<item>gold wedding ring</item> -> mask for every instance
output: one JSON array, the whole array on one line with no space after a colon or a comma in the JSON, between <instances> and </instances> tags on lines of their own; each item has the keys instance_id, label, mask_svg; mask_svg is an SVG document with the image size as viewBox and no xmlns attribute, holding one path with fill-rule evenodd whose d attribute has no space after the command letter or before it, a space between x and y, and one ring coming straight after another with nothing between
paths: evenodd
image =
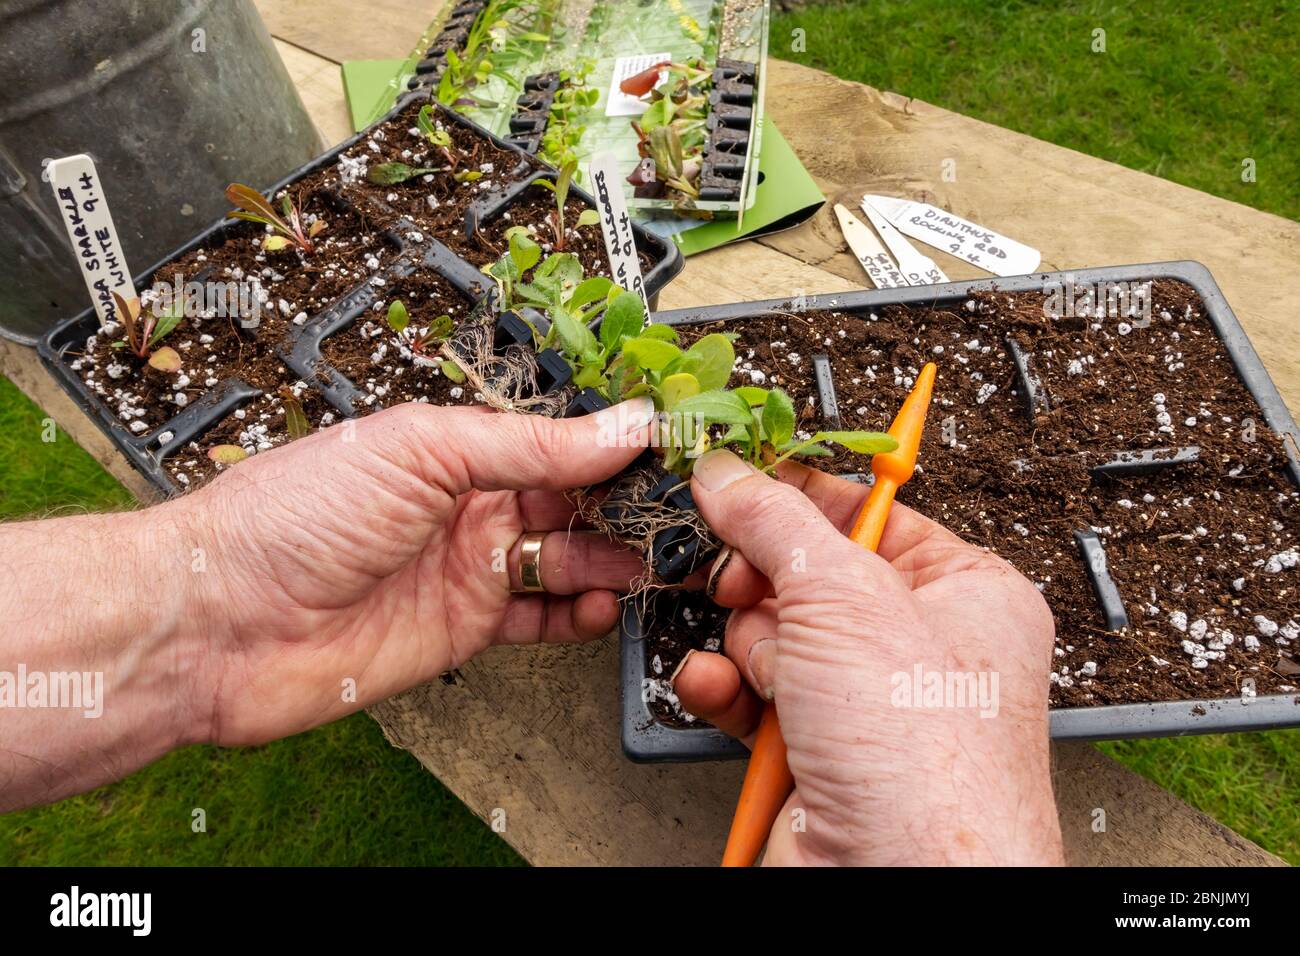
<instances>
[{"instance_id":1,"label":"gold wedding ring","mask_svg":"<svg viewBox=\"0 0 1300 956\"><path fill-rule=\"evenodd\" d=\"M541 574L541 549L546 536L546 532L527 532L520 538L520 570L521 592L545 592Z\"/></svg>"}]
</instances>

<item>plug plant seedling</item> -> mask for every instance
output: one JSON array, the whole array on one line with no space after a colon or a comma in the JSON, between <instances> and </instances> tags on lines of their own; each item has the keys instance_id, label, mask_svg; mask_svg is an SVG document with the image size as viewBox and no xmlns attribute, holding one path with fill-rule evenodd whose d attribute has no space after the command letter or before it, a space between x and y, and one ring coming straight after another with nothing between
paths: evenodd
<instances>
[{"instance_id":1,"label":"plug plant seedling","mask_svg":"<svg viewBox=\"0 0 1300 956\"><path fill-rule=\"evenodd\" d=\"M139 298L126 300L118 292L113 292L116 317L124 332L124 337L112 343L113 348L127 350L157 370L169 372L179 370L182 364L179 354L170 347L155 348L161 340L173 331L184 315L182 305L175 303L166 311L156 315L153 309L143 310Z\"/></svg>"},{"instance_id":2,"label":"plug plant seedling","mask_svg":"<svg viewBox=\"0 0 1300 956\"><path fill-rule=\"evenodd\" d=\"M228 217L257 223L271 228L275 234L267 236L262 243L262 249L268 252L281 250L294 245L305 254L311 254L314 250L313 239L326 228L326 222L318 217L308 225L299 207L292 200L286 190L280 205L284 216L277 214L270 201L258 191L246 185L235 183L228 186L225 193L228 200L238 208L228 213Z\"/></svg>"},{"instance_id":3,"label":"plug plant seedling","mask_svg":"<svg viewBox=\"0 0 1300 956\"><path fill-rule=\"evenodd\" d=\"M668 198L688 205L699 197L699 178L702 167L702 155L707 135L708 91L712 82L712 74L698 58L684 63L664 62L622 81L619 89L629 96L641 96L652 92L652 103L632 126L638 136L638 151L643 160L628 178L638 198ZM659 74L666 66L668 76L656 86Z\"/></svg>"},{"instance_id":4,"label":"plug plant seedling","mask_svg":"<svg viewBox=\"0 0 1300 956\"><path fill-rule=\"evenodd\" d=\"M567 233L565 221L565 207L567 203L570 186L577 172L578 161L571 157L560 169L554 181L543 178L535 180L535 184L552 192L555 200L554 208L547 218L552 228L555 250L561 252L565 250ZM593 225L599 222L599 213L593 209L585 209L579 216L576 227Z\"/></svg>"}]
</instances>

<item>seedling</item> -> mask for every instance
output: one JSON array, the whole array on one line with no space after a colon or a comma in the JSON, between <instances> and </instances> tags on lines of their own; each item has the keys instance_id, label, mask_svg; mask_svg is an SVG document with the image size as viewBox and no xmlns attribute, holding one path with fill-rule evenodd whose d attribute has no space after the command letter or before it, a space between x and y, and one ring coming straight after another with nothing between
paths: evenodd
<instances>
[{"instance_id":1,"label":"seedling","mask_svg":"<svg viewBox=\"0 0 1300 956\"><path fill-rule=\"evenodd\" d=\"M623 81L619 88L629 95L641 96L653 89L653 102L632 125L638 136L638 150L643 159L651 161L638 166L628 178L639 198L672 198L688 205L699 196L698 180L702 167L702 155L706 137L708 90L712 82L712 74L698 59L683 63L661 63ZM666 66L669 72L664 82L655 87L659 73Z\"/></svg>"},{"instance_id":2,"label":"seedling","mask_svg":"<svg viewBox=\"0 0 1300 956\"><path fill-rule=\"evenodd\" d=\"M510 251L488 270L498 281L504 309L524 305L542 309L550 321L549 331L535 340L538 351L555 346L573 369L575 387L595 389L611 403L648 394L658 411L663 412L660 441L666 470L687 477L695 458L709 447L729 446L757 468L770 471L790 457L829 456L828 442L865 454L892 450L897 444L886 434L863 431L822 431L803 437L795 436L795 407L785 392L754 387L726 388L736 363L732 335L709 333L686 349L679 347L677 331L666 325L647 324L643 300L602 276L584 278L581 263L570 253L556 253L541 261L541 249L519 226L508 231ZM598 337L587 324L603 312ZM531 269L531 281L522 281Z\"/></svg>"},{"instance_id":3,"label":"seedling","mask_svg":"<svg viewBox=\"0 0 1300 956\"><path fill-rule=\"evenodd\" d=\"M291 439L296 439L308 435L311 431L311 425L301 401L291 388L285 386L278 390L285 413L285 423L286 429Z\"/></svg>"},{"instance_id":4,"label":"seedling","mask_svg":"<svg viewBox=\"0 0 1300 956\"><path fill-rule=\"evenodd\" d=\"M571 161L577 162L576 148L587 128L581 122L598 101L601 91L587 86L587 79L594 67L594 60L582 59L572 71L562 71L560 75L561 85L551 103L538 157L560 170Z\"/></svg>"},{"instance_id":5,"label":"seedling","mask_svg":"<svg viewBox=\"0 0 1300 956\"><path fill-rule=\"evenodd\" d=\"M170 347L154 348L157 344L177 326L183 316L183 309L178 303L158 316L152 309L143 312L139 298L125 300L118 292L113 292L116 316L124 331L124 338L111 343L113 348L126 348L140 359L146 359L150 366L161 371L175 371L180 369L182 364L179 354Z\"/></svg>"},{"instance_id":6,"label":"seedling","mask_svg":"<svg viewBox=\"0 0 1300 956\"><path fill-rule=\"evenodd\" d=\"M449 133L435 124L432 105L426 105L419 111L416 122L417 127L434 148L446 159L450 170L455 171L459 160L452 148L452 141ZM415 167L399 162L389 162L370 167L367 177L371 182L382 185L390 185L402 183L422 175L440 172L437 168Z\"/></svg>"},{"instance_id":7,"label":"seedling","mask_svg":"<svg viewBox=\"0 0 1300 956\"><path fill-rule=\"evenodd\" d=\"M465 43L460 52L446 50L446 65L436 93L438 101L449 107L471 106L490 107L497 105L472 95L474 88L486 83L495 72L494 57L507 65L526 54L528 46L548 42L549 36L510 21L505 15L525 5L525 0L490 0L472 24ZM544 27L553 18L555 3L537 3L533 22Z\"/></svg>"},{"instance_id":8,"label":"seedling","mask_svg":"<svg viewBox=\"0 0 1300 956\"><path fill-rule=\"evenodd\" d=\"M281 203L283 218L276 213L269 200L256 190L248 186L236 183L228 186L225 194L228 200L238 208L228 213L226 217L245 220L271 227L277 234L266 237L262 244L263 251L277 251L292 245L297 246L304 254L311 254L314 250L313 239L326 228L325 220L317 218L308 226L299 207L294 203L286 190Z\"/></svg>"},{"instance_id":9,"label":"seedling","mask_svg":"<svg viewBox=\"0 0 1300 956\"><path fill-rule=\"evenodd\" d=\"M386 320L389 327L401 337L414 355L428 357L432 347L446 340L454 330L454 323L449 315L439 315L421 334L409 337L404 334L411 324L408 310L401 300L395 300L390 305L387 312ZM455 363L448 360L443 360L439 363L442 373L455 382L460 383L465 381L464 373Z\"/></svg>"},{"instance_id":10,"label":"seedling","mask_svg":"<svg viewBox=\"0 0 1300 956\"><path fill-rule=\"evenodd\" d=\"M561 167L555 180L543 179L536 180L536 184L552 192L555 199L555 208L548 216L548 221L552 228L554 239L554 250L563 252L566 245L565 207L571 183L577 171L578 164L576 159L571 158ZM596 224L599 220L599 213L593 209L586 209L580 215L576 224L577 227Z\"/></svg>"}]
</instances>

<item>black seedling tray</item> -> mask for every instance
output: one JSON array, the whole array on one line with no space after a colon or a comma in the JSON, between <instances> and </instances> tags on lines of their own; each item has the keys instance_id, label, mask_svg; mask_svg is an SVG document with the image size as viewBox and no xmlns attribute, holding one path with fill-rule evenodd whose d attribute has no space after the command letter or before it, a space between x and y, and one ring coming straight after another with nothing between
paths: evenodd
<instances>
[{"instance_id":1,"label":"black seedling tray","mask_svg":"<svg viewBox=\"0 0 1300 956\"><path fill-rule=\"evenodd\" d=\"M1240 699L1190 700L1053 709L1050 715L1051 734L1054 739L1096 740L1260 730L1300 726L1300 696L1292 693L1258 697L1247 704ZM1207 268L1195 262L1173 262L1079 270L1069 274L1076 283L1141 282L1164 278L1180 280L1196 291L1240 378L1258 404L1269 427L1286 440L1288 477L1300 488L1300 463L1296 456L1297 426L1245 333ZM648 676L645 632L654 626L653 609L647 614L628 604L621 625L622 738L625 754L639 761L687 761L737 757L747 753L743 747L708 725L689 729L659 721L643 698L643 685ZM958 306L976 292L1039 292L1047 282L1066 282L1066 273L1042 273L1022 277L949 283L931 286L810 296L799 310L865 314L891 306ZM1097 598L1098 619L1112 630L1128 620L1119 592L1107 571L1104 551L1095 533L1083 527L1074 535ZM1192 446L1143 451L1115 450L1090 468L1095 475L1146 475L1196 459L1200 449ZM767 300L657 313L653 321L673 325L692 325L722 321L739 322L793 309L788 300ZM1046 409L1049 400L1034 372L1033 356L1017 342L1005 342L1016 369L1027 415L1032 418ZM820 408L834 417L838 412L828 360L814 356L814 368ZM1032 463L1021 461L1016 466L1031 469Z\"/></svg>"},{"instance_id":2,"label":"black seedling tray","mask_svg":"<svg viewBox=\"0 0 1300 956\"><path fill-rule=\"evenodd\" d=\"M175 416L142 435L132 434L110 407L86 385L65 356L100 330L95 310L90 308L53 328L37 346L42 360L56 380L136 468L165 496L180 491L163 469L165 459L224 420L240 406L262 395L261 391L235 378L223 381L195 399ZM357 414L356 401L365 394L321 358L320 343L354 323L379 296L369 278L300 326L292 326L277 350L285 365L343 417ZM415 227L404 220L382 235L395 257L373 275L392 283L422 269L439 273L476 305L476 314L495 309L495 286L476 266L458 256L433 236L416 243L407 238ZM521 179L503 191L485 196L470 207L466 225L467 231L508 211L538 178L556 175L514 145L495 136L459 114L436 105L441 121L458 125L521 157L516 173ZM680 272L685 262L675 245L633 224L637 246L654 260L643 279L652 308L659 290ZM280 180L267 191L269 196L336 162L339 155L370 136L373 130L395 118L414 102L430 102L428 91L408 93L376 123ZM216 247L248 224L222 219L135 278L137 290L152 287L155 276L170 263L196 249ZM595 208L594 197L574 186L569 195ZM341 211L352 208L342 198L333 200ZM544 367L554 356L539 357ZM384 203L373 198L368 200L381 208Z\"/></svg>"}]
</instances>

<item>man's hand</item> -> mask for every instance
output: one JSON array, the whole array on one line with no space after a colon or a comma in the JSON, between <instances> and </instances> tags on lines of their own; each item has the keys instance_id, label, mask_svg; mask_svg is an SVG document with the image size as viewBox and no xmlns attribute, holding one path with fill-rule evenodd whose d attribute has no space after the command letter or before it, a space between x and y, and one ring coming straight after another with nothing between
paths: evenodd
<instances>
[{"instance_id":1,"label":"man's hand","mask_svg":"<svg viewBox=\"0 0 1300 956\"><path fill-rule=\"evenodd\" d=\"M48 703L0 711L0 811L52 800L108 782L187 743L249 744L279 738L331 720L439 675L490 645L591 639L608 633L617 623L616 595L642 570L641 558L581 529L562 490L596 483L618 473L648 445L653 406L644 398L592 416L566 421L410 404L336 426L243 462L189 496L139 512L0 524L0 663L0 670L37 675L72 675L90 691L73 706ZM547 593L520 594L520 536L545 531L538 565Z\"/></svg>"},{"instance_id":2,"label":"man's hand","mask_svg":"<svg viewBox=\"0 0 1300 956\"><path fill-rule=\"evenodd\" d=\"M595 416L566 421L410 404L305 438L277 452L249 460L183 501L209 542L208 579L200 592L206 618L212 622L210 667L195 706L206 739L223 744L256 743L306 729L430 679L492 645L587 640L605 635L617 624L617 596L641 570L641 558L593 533L582 533L563 490L599 482L622 469L645 448L652 409L649 400L636 400ZM519 538L525 532L551 532L542 544L541 571L548 595L511 593L519 584ZM344 700L344 681L355 681L355 703Z\"/></svg>"},{"instance_id":3,"label":"man's hand","mask_svg":"<svg viewBox=\"0 0 1300 956\"><path fill-rule=\"evenodd\" d=\"M869 490L796 465L783 466L782 482L772 481L724 450L706 455L694 466L693 495L710 527L737 552L711 582L717 602L734 608L725 639L726 655L692 653L674 680L683 707L740 738L753 734L761 711L760 695L776 700L796 789L770 834L766 863L818 863L1060 863L1061 843L1049 775L1047 681L1054 628L1049 609L1033 585L1005 562L901 505L894 506L877 555L844 537ZM976 691L982 679L985 694L945 695L944 686ZM927 696L932 679L939 681L938 698Z\"/></svg>"}]
</instances>

